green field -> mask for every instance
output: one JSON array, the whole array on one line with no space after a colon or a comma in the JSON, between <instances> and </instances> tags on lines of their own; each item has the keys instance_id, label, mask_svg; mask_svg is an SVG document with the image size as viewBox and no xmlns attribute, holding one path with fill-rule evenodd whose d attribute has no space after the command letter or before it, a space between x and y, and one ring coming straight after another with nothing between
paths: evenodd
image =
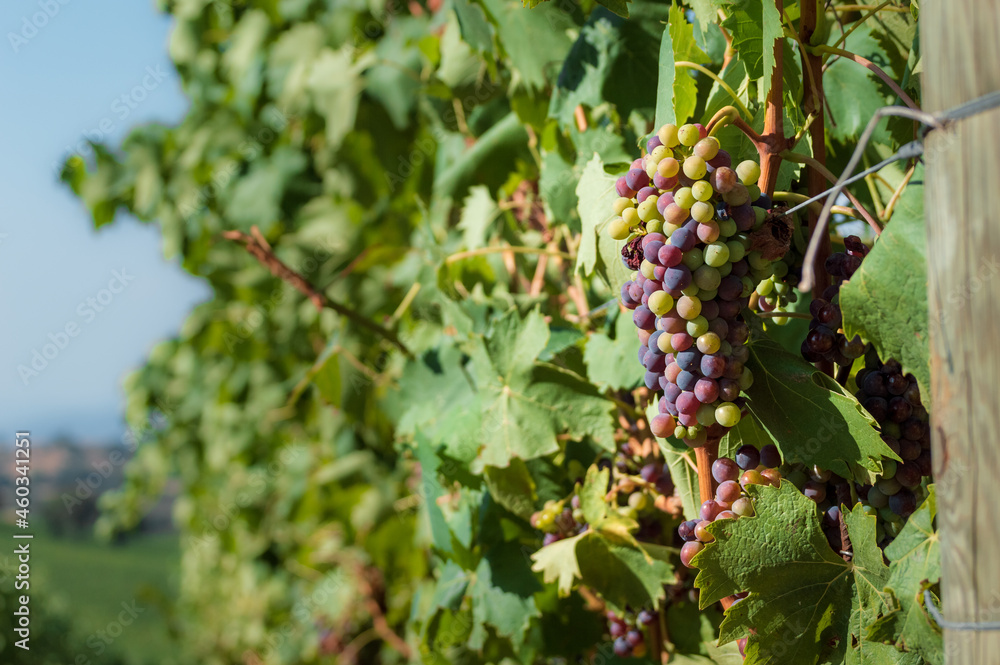
<instances>
[{"instance_id":1,"label":"green field","mask_svg":"<svg viewBox=\"0 0 1000 665\"><path fill-rule=\"evenodd\" d=\"M166 607L176 594L179 571L179 550L177 537L173 535L138 536L119 546L82 538L56 538L37 532L31 546L31 591L46 599L48 605L70 619L81 643L93 645L84 653L94 664L102 661L96 646L105 644L97 631L110 635L119 633L118 622L124 604L135 606L138 615L106 648L122 655L129 663L138 665L180 662L170 641ZM0 525L0 538L9 543L14 529L8 525Z\"/></svg>"}]
</instances>

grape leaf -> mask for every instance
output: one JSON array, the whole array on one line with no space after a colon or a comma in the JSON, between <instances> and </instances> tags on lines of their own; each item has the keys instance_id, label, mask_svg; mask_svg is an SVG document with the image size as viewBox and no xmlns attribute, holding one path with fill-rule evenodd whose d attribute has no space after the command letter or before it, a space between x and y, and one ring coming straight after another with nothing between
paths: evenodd
<instances>
[{"instance_id":1,"label":"grape leaf","mask_svg":"<svg viewBox=\"0 0 1000 665\"><path fill-rule=\"evenodd\" d=\"M599 592L612 608L622 611L628 606L634 607L655 606L664 594L663 584L673 579L673 569L668 560L670 549L658 546L648 545L637 547L622 543L595 532L588 532L576 544L576 555L583 583Z\"/></svg>"},{"instance_id":2,"label":"grape leaf","mask_svg":"<svg viewBox=\"0 0 1000 665\"><path fill-rule=\"evenodd\" d=\"M718 20L718 10L723 8L726 3L725 0L689 0L685 3L692 8L699 23L703 31Z\"/></svg>"},{"instance_id":3,"label":"grape leaf","mask_svg":"<svg viewBox=\"0 0 1000 665\"><path fill-rule=\"evenodd\" d=\"M694 38L694 26L686 20L684 9L677 5L672 5L669 12L669 23L662 36L659 57L659 77L657 91L656 127L669 122L680 124L688 121L694 113L698 99L697 84L696 80L687 69L676 70L675 63L679 61L687 61L702 64L708 62L709 58L698 46Z\"/></svg>"},{"instance_id":4,"label":"grape leaf","mask_svg":"<svg viewBox=\"0 0 1000 665\"><path fill-rule=\"evenodd\" d=\"M558 63L564 60L572 44L568 32L576 27L569 15L553 4L542 4L526 12L516 0L481 0L482 4L496 25L497 37L515 75L528 90L534 92L544 89L550 81L547 72L551 70L551 63Z\"/></svg>"},{"instance_id":5,"label":"grape leaf","mask_svg":"<svg viewBox=\"0 0 1000 665\"><path fill-rule=\"evenodd\" d=\"M743 62L751 79L759 80L758 99L764 101L770 90L772 73L775 67L774 42L783 37L782 21L774 0L738 0L731 6L729 15L721 25L732 34L732 45L736 52L739 60Z\"/></svg>"},{"instance_id":6,"label":"grape leaf","mask_svg":"<svg viewBox=\"0 0 1000 665\"><path fill-rule=\"evenodd\" d=\"M482 648L487 637L486 624L494 627L498 635L510 638L513 644L517 644L522 640L532 618L541 616L532 595L541 590L541 586L531 573L517 543L506 543L500 546L490 549L471 576L467 592L471 602L475 625L469 638L469 645L476 649Z\"/></svg>"},{"instance_id":7,"label":"grape leaf","mask_svg":"<svg viewBox=\"0 0 1000 665\"><path fill-rule=\"evenodd\" d=\"M890 561L890 576L885 589L891 596L889 611L871 626L868 639L880 642L890 642L902 650L915 653L931 663L939 664L943 662L943 649L941 631L930 619L924 607L923 589L939 582L941 574L939 539L934 527L936 512L936 490L931 484L928 497L921 506L907 521L902 531L886 549L886 554Z\"/></svg>"},{"instance_id":8,"label":"grape leaf","mask_svg":"<svg viewBox=\"0 0 1000 665\"><path fill-rule=\"evenodd\" d=\"M487 55L495 54L494 38L495 30L488 20L482 7L467 0L454 0L453 6L458 22L463 40L474 49Z\"/></svg>"},{"instance_id":9,"label":"grape leaf","mask_svg":"<svg viewBox=\"0 0 1000 665\"><path fill-rule=\"evenodd\" d=\"M922 401L930 408L930 383L927 296L927 251L925 234L923 201L922 166L918 166L913 179L901 196L891 220L858 271L840 292L840 303L843 314L845 332L849 335L857 334L872 342L881 359L895 358L902 364L904 372L912 372L920 385Z\"/></svg>"},{"instance_id":10,"label":"grape leaf","mask_svg":"<svg viewBox=\"0 0 1000 665\"><path fill-rule=\"evenodd\" d=\"M692 562L700 569L694 585L701 590L700 603L702 609L733 593L746 591L750 594L729 609L720 628L720 643L748 636L746 665L794 663L800 665L839 660L843 656L855 630L853 620L856 615L870 616L882 606L881 592L888 577L888 568L883 564L881 552L875 544L875 518L864 515L860 505L844 515L854 550L853 560L846 561L832 551L821 528L814 503L786 481L778 488L749 485L748 492L755 501L756 517L717 521L707 528L716 538Z\"/></svg>"},{"instance_id":11,"label":"grape leaf","mask_svg":"<svg viewBox=\"0 0 1000 665\"><path fill-rule=\"evenodd\" d=\"M496 503L525 520L529 519L534 510L534 506L537 499L536 484L524 462L519 459L513 459L507 468L487 467L484 473L484 477L488 490Z\"/></svg>"},{"instance_id":12,"label":"grape leaf","mask_svg":"<svg viewBox=\"0 0 1000 665\"><path fill-rule=\"evenodd\" d=\"M616 178L605 173L600 157L596 153L584 169L576 189L582 228L582 238L577 254L576 271L588 276L597 273L616 293L629 277L630 273L621 260L621 245L607 234L606 229L613 216L612 203L617 197L615 186Z\"/></svg>"},{"instance_id":13,"label":"grape leaf","mask_svg":"<svg viewBox=\"0 0 1000 665\"><path fill-rule=\"evenodd\" d=\"M644 373L643 367L636 359L639 343L631 316L619 312L615 322L613 339L603 332L596 332L590 335L584 350L584 360L587 366L588 377L599 387L614 389L631 389L642 380Z\"/></svg>"},{"instance_id":14,"label":"grape leaf","mask_svg":"<svg viewBox=\"0 0 1000 665\"><path fill-rule=\"evenodd\" d=\"M639 525L634 519L623 516L613 509L605 499L610 473L608 469L599 469L596 465L589 468L583 486L580 490L581 507L585 520L592 530L606 534L613 538L638 546L637 542L631 534Z\"/></svg>"},{"instance_id":15,"label":"grape leaf","mask_svg":"<svg viewBox=\"0 0 1000 665\"><path fill-rule=\"evenodd\" d=\"M753 372L754 384L746 391L749 409L776 444L785 463L801 462L809 466L816 464L846 478L852 478L861 483L873 482L874 476L882 470L881 457L899 459L883 441L874 427L875 421L862 408L855 397L834 381L798 356L785 351L776 342L761 336L750 343L750 355L746 365Z\"/></svg>"},{"instance_id":16,"label":"grape leaf","mask_svg":"<svg viewBox=\"0 0 1000 665\"><path fill-rule=\"evenodd\" d=\"M576 536L557 541L540 549L532 555L533 564L532 570L543 573L543 579L545 583L557 582L559 595L564 596L569 595L574 580L581 575L575 551L576 546L580 539L584 538L587 534L581 534Z\"/></svg>"},{"instance_id":17,"label":"grape leaf","mask_svg":"<svg viewBox=\"0 0 1000 665\"><path fill-rule=\"evenodd\" d=\"M471 440L478 442L478 455L472 464L473 472L481 472L485 466L506 467L515 457L525 460L550 454L560 450L556 435L566 430L579 437L589 435L599 444L610 449L613 445L613 403L601 397L593 386L568 370L535 362L538 356L545 348L549 337L548 326L541 314L534 310L523 319L513 309L494 322L487 336L473 335L466 346L472 359L477 395L478 430Z\"/></svg>"},{"instance_id":18,"label":"grape leaf","mask_svg":"<svg viewBox=\"0 0 1000 665\"><path fill-rule=\"evenodd\" d=\"M600 4L616 14L624 18L629 18L630 14L629 13L628 4L632 0L597 0L599 4Z\"/></svg>"},{"instance_id":19,"label":"grape leaf","mask_svg":"<svg viewBox=\"0 0 1000 665\"><path fill-rule=\"evenodd\" d=\"M469 249L476 249L485 246L490 225L494 222L499 214L499 210L487 187L479 185L471 188L463 204L462 211L458 226L463 232L463 246Z\"/></svg>"},{"instance_id":20,"label":"grape leaf","mask_svg":"<svg viewBox=\"0 0 1000 665\"><path fill-rule=\"evenodd\" d=\"M699 48L694 39L694 27L686 19L684 11L680 6L674 5L670 8L668 29L670 34L674 62L687 61L702 65L711 59ZM673 82L672 96L676 124L686 122L693 116L698 100L697 81L687 69L676 72Z\"/></svg>"}]
</instances>

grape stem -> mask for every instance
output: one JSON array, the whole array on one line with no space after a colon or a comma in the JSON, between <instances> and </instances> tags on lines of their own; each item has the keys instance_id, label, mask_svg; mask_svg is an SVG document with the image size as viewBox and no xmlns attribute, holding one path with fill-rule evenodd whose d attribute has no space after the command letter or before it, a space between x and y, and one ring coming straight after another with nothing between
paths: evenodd
<instances>
[{"instance_id":1,"label":"grape stem","mask_svg":"<svg viewBox=\"0 0 1000 665\"><path fill-rule=\"evenodd\" d=\"M224 231L221 237L243 244L247 251L276 277L289 283L304 295L321 311L325 308L331 309L353 322L377 334L393 344L409 357L413 359L413 355L393 331L376 323L352 309L331 299L323 293L319 291L303 277L291 269L275 255L270 245L257 226L253 225L250 235L237 230Z\"/></svg>"},{"instance_id":2,"label":"grape stem","mask_svg":"<svg viewBox=\"0 0 1000 665\"><path fill-rule=\"evenodd\" d=\"M908 171L899 185L894 192L886 206L883 215L883 221L888 221L893 214L894 208L904 190L914 175L916 164L915 162Z\"/></svg>"}]
</instances>

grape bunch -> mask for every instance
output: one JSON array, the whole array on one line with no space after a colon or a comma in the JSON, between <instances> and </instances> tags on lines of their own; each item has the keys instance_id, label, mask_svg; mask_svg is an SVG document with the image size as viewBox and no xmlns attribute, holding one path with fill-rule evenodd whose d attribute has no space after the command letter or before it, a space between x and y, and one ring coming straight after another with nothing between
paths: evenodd
<instances>
[{"instance_id":1,"label":"grape bunch","mask_svg":"<svg viewBox=\"0 0 1000 665\"><path fill-rule=\"evenodd\" d=\"M809 362L829 361L841 365L849 365L864 354L866 345L858 335L848 339L841 328L842 320L841 310L839 306L839 290L844 282L850 279L860 266L863 259L869 251L857 236L848 236L845 240L846 252L832 254L826 259L825 268L831 279L831 284L820 297L811 301L810 306L811 321L809 331L801 346L801 354Z\"/></svg>"},{"instance_id":2,"label":"grape bunch","mask_svg":"<svg viewBox=\"0 0 1000 665\"><path fill-rule=\"evenodd\" d=\"M574 494L570 500L570 506L566 506L564 501L548 500L542 510L533 514L530 519L531 526L544 532L543 547L563 539L584 532L587 528L580 505L580 497Z\"/></svg>"},{"instance_id":3,"label":"grape bunch","mask_svg":"<svg viewBox=\"0 0 1000 665\"><path fill-rule=\"evenodd\" d=\"M613 640L613 648L615 655L621 658L633 657L642 658L647 652L645 639L642 630L657 620L657 615L654 611L643 609L633 615L627 612L619 615L612 611L607 611L608 631Z\"/></svg>"},{"instance_id":4,"label":"grape bunch","mask_svg":"<svg viewBox=\"0 0 1000 665\"><path fill-rule=\"evenodd\" d=\"M883 472L874 484L859 487L858 492L864 503L881 517L878 527L884 527L878 534L879 540L895 537L908 516L914 512L926 496L924 478L932 475L930 430L928 413L922 404L918 385L913 374L902 374L900 363L892 359L883 363L872 349L865 357L865 367L855 376L858 387L857 398L880 426L882 439L903 461L883 460Z\"/></svg>"},{"instance_id":5,"label":"grape bunch","mask_svg":"<svg viewBox=\"0 0 1000 665\"><path fill-rule=\"evenodd\" d=\"M680 554L681 563L690 569L692 558L715 538L706 530L709 523L719 519L734 519L755 515L752 500L744 493L747 485L770 485L778 488L783 477L778 468L781 464L780 453L774 445L768 445L759 450L754 446L747 444L738 448L734 459L723 457L716 459L711 468L712 476L718 484L715 497L704 502L700 508L699 519L683 522L678 528L678 534L683 542Z\"/></svg>"},{"instance_id":6,"label":"grape bunch","mask_svg":"<svg viewBox=\"0 0 1000 665\"><path fill-rule=\"evenodd\" d=\"M741 420L743 404L740 392L749 388L754 378L747 368L749 328L739 314L760 282L775 277L773 262L752 248L751 233L765 223L770 200L758 190L759 165L749 159L732 168L732 157L699 125L665 125L646 143L647 155L632 162L632 168L616 182L615 217L608 226L612 239L627 240L622 259L637 272L621 287L621 302L632 311L640 342L639 359L645 369L645 385L652 391L663 391L658 414L649 425L657 437L676 436L694 448L704 444L709 436L718 437Z\"/></svg>"}]
</instances>

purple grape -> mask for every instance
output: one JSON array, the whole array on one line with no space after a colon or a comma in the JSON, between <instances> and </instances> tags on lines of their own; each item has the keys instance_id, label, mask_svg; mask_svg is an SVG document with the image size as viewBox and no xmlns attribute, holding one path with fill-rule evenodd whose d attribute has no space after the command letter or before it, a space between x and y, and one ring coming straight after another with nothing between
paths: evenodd
<instances>
[{"instance_id":1,"label":"purple grape","mask_svg":"<svg viewBox=\"0 0 1000 665\"><path fill-rule=\"evenodd\" d=\"M630 630L626 635L626 640L631 647L635 647L644 640L641 632L634 630Z\"/></svg>"},{"instance_id":2,"label":"purple grape","mask_svg":"<svg viewBox=\"0 0 1000 665\"><path fill-rule=\"evenodd\" d=\"M659 477L662 470L659 464L654 463L650 463L643 466L640 470L640 475L646 482L655 483Z\"/></svg>"},{"instance_id":3,"label":"purple grape","mask_svg":"<svg viewBox=\"0 0 1000 665\"><path fill-rule=\"evenodd\" d=\"M690 286L692 278L691 272L685 265L681 264L667 269L665 277L664 284L667 289L674 291L680 291ZM674 235L681 232L683 230L677 230ZM740 288L742 291L742 283L740 283Z\"/></svg>"},{"instance_id":4,"label":"purple grape","mask_svg":"<svg viewBox=\"0 0 1000 665\"><path fill-rule=\"evenodd\" d=\"M700 370L703 375L710 379L717 379L722 377L725 372L727 362L724 356L717 354L705 355L701 358L700 365Z\"/></svg>"},{"instance_id":5,"label":"purple grape","mask_svg":"<svg viewBox=\"0 0 1000 665\"><path fill-rule=\"evenodd\" d=\"M650 180L646 171L640 168L632 168L625 176L625 181L628 187L634 191L638 191L649 185Z\"/></svg>"},{"instance_id":6,"label":"purple grape","mask_svg":"<svg viewBox=\"0 0 1000 665\"><path fill-rule=\"evenodd\" d=\"M679 265L683 259L683 252L677 247L665 244L660 247L657 258L660 265L669 269Z\"/></svg>"},{"instance_id":7,"label":"purple grape","mask_svg":"<svg viewBox=\"0 0 1000 665\"><path fill-rule=\"evenodd\" d=\"M736 224L738 231L745 232L752 229L756 221L756 215L753 211L752 206L748 203L735 206L730 206L730 216Z\"/></svg>"},{"instance_id":8,"label":"purple grape","mask_svg":"<svg viewBox=\"0 0 1000 665\"><path fill-rule=\"evenodd\" d=\"M728 481L734 481L739 478L740 472L736 462L728 458L720 457L713 463L712 470L713 477L717 482L722 483Z\"/></svg>"},{"instance_id":9,"label":"purple grape","mask_svg":"<svg viewBox=\"0 0 1000 665\"><path fill-rule=\"evenodd\" d=\"M719 391L721 400L727 402L734 402L739 396L740 389L738 381L730 379L721 379L719 382Z\"/></svg>"},{"instance_id":10,"label":"purple grape","mask_svg":"<svg viewBox=\"0 0 1000 665\"><path fill-rule=\"evenodd\" d=\"M641 305L633 311L633 320L636 327L642 330L646 330L651 331L655 329L655 316L645 305Z\"/></svg>"},{"instance_id":11,"label":"purple grape","mask_svg":"<svg viewBox=\"0 0 1000 665\"><path fill-rule=\"evenodd\" d=\"M684 391L679 395L676 402L679 412L686 415L692 415L696 413L701 404L693 392L688 392Z\"/></svg>"},{"instance_id":12,"label":"purple grape","mask_svg":"<svg viewBox=\"0 0 1000 665\"><path fill-rule=\"evenodd\" d=\"M686 542L692 542L696 540L696 537L694 533L695 528L700 520L690 520L681 523L678 527L678 533L682 540Z\"/></svg>"},{"instance_id":13,"label":"purple grape","mask_svg":"<svg viewBox=\"0 0 1000 665\"><path fill-rule=\"evenodd\" d=\"M757 448L751 445L747 444L739 448L735 456L735 461L740 468L746 470L756 469L760 463L760 454Z\"/></svg>"},{"instance_id":14,"label":"purple grape","mask_svg":"<svg viewBox=\"0 0 1000 665\"><path fill-rule=\"evenodd\" d=\"M625 176L621 176L616 183L616 192L620 197L631 198L635 197L636 191L628 186Z\"/></svg>"},{"instance_id":15,"label":"purple grape","mask_svg":"<svg viewBox=\"0 0 1000 665\"><path fill-rule=\"evenodd\" d=\"M622 636L615 639L613 644L613 648L615 655L621 658L625 658L631 655L632 649L625 637Z\"/></svg>"},{"instance_id":16,"label":"purple grape","mask_svg":"<svg viewBox=\"0 0 1000 665\"><path fill-rule=\"evenodd\" d=\"M697 395L696 389L699 378L696 373L689 371L680 371L676 379L676 384L682 391L693 392ZM705 402L708 400L699 400Z\"/></svg>"},{"instance_id":17,"label":"purple grape","mask_svg":"<svg viewBox=\"0 0 1000 665\"><path fill-rule=\"evenodd\" d=\"M646 149L647 153L652 153L654 149L662 145L663 145L661 141L657 135L653 135L652 137L648 139L646 145Z\"/></svg>"},{"instance_id":18,"label":"purple grape","mask_svg":"<svg viewBox=\"0 0 1000 665\"><path fill-rule=\"evenodd\" d=\"M656 196L659 190L654 187L647 186L640 189L637 195L637 201L642 202L651 196Z\"/></svg>"},{"instance_id":19,"label":"purple grape","mask_svg":"<svg viewBox=\"0 0 1000 665\"><path fill-rule=\"evenodd\" d=\"M701 378L697 380L693 390L696 396L703 404L710 404L716 401L719 396L719 387L717 382L709 378Z\"/></svg>"},{"instance_id":20,"label":"purple grape","mask_svg":"<svg viewBox=\"0 0 1000 665\"><path fill-rule=\"evenodd\" d=\"M690 371L699 367L700 365L702 354L696 350L690 349L685 351L681 351L675 354L675 361L681 369Z\"/></svg>"},{"instance_id":21,"label":"purple grape","mask_svg":"<svg viewBox=\"0 0 1000 665\"><path fill-rule=\"evenodd\" d=\"M769 468L776 468L781 465L781 459L780 454L777 448L774 444L769 444L760 449L760 463Z\"/></svg>"},{"instance_id":22,"label":"purple grape","mask_svg":"<svg viewBox=\"0 0 1000 665\"><path fill-rule=\"evenodd\" d=\"M643 250L643 253L645 260L655 264L659 262L659 250L666 245L658 241L654 241L647 244Z\"/></svg>"},{"instance_id":23,"label":"purple grape","mask_svg":"<svg viewBox=\"0 0 1000 665\"><path fill-rule=\"evenodd\" d=\"M670 236L669 243L673 246L678 248L684 252L688 252L697 244L698 240L696 232L696 223L693 231L686 226L679 228Z\"/></svg>"},{"instance_id":24,"label":"purple grape","mask_svg":"<svg viewBox=\"0 0 1000 665\"><path fill-rule=\"evenodd\" d=\"M650 371L646 371L644 378L644 382L646 386L649 390L654 390L659 388L659 377L663 375L660 373Z\"/></svg>"}]
</instances>

